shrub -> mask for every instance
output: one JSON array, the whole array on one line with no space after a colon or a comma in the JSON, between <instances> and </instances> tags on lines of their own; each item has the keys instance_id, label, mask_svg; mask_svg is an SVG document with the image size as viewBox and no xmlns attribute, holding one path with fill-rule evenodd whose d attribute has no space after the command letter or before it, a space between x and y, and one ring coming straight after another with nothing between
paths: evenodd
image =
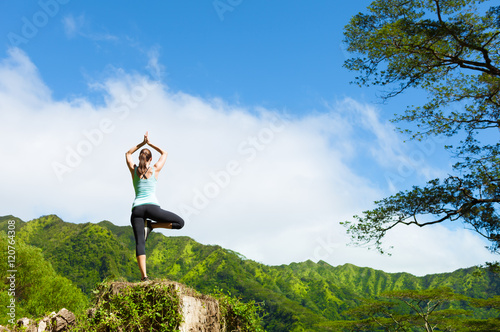
<instances>
[{"instance_id":1,"label":"shrub","mask_svg":"<svg viewBox=\"0 0 500 332\"><path fill-rule=\"evenodd\" d=\"M92 331L96 332L107 331L141 331L177 331L182 321L182 316L180 310L180 299L173 284L151 283L132 284L128 283L111 283L106 281L99 284L94 291L96 298L95 308L89 310L89 319L79 319L78 331Z\"/></svg>"}]
</instances>

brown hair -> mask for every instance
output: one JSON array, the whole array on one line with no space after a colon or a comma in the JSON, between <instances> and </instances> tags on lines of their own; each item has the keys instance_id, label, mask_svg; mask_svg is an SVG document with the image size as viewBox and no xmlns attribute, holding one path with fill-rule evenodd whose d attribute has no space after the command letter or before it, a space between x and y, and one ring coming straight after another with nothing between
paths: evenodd
<instances>
[{"instance_id":1,"label":"brown hair","mask_svg":"<svg viewBox=\"0 0 500 332\"><path fill-rule=\"evenodd\" d=\"M151 151L149 149L145 148L141 150L139 157L139 166L137 167L137 171L139 178L140 178L145 175L145 174L147 170L146 164L152 157Z\"/></svg>"}]
</instances>

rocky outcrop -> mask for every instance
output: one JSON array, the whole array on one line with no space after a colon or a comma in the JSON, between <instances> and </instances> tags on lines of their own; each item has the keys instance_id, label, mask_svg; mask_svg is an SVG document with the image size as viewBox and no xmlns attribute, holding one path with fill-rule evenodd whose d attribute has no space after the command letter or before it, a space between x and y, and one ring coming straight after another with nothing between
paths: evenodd
<instances>
[{"instance_id":1,"label":"rocky outcrop","mask_svg":"<svg viewBox=\"0 0 500 332\"><path fill-rule=\"evenodd\" d=\"M52 332L59 332L70 331L72 327L74 327L76 322L75 315L67 309L63 308L57 313L53 312L49 315L45 317L41 320L37 322L27 318L22 318L17 321L16 325L12 331L5 327L0 326L0 332L4 331L7 332L25 331L26 332L43 332L47 331Z\"/></svg>"},{"instance_id":2,"label":"rocky outcrop","mask_svg":"<svg viewBox=\"0 0 500 332\"><path fill-rule=\"evenodd\" d=\"M117 294L128 288L140 286L144 288L158 285L171 286L179 298L180 310L183 319L179 327L180 332L221 332L221 319L218 301L210 296L201 294L179 283L166 280L154 281L144 282L139 284L126 282L113 282L109 284L109 288L104 291L106 301L108 296ZM94 314L90 312L91 317Z\"/></svg>"},{"instance_id":3,"label":"rocky outcrop","mask_svg":"<svg viewBox=\"0 0 500 332\"><path fill-rule=\"evenodd\" d=\"M162 288L163 296L155 299L150 303L154 308L157 303L163 303L171 295L175 297L175 306L169 308L181 315L182 319L177 320L176 326L182 332L226 332L228 326L221 314L218 301L212 297L201 294L179 283L166 280L159 280L139 283L119 282L109 282L101 285L97 292L96 299L96 307L87 310L88 323L99 320L99 310L104 310L112 315L120 315L110 307L105 307L118 295L124 295L128 296L135 295L147 294L152 289ZM4 331L13 332L21 331L34 332L60 332L71 331L73 327L80 327L81 322L77 323L74 314L63 308L57 313L53 313L36 322L27 318L19 319L15 327L11 330L0 326L0 332ZM125 331L129 329L126 325L129 321L124 321L120 323L117 331ZM141 328L157 330L152 326L148 326L147 322Z\"/></svg>"}]
</instances>

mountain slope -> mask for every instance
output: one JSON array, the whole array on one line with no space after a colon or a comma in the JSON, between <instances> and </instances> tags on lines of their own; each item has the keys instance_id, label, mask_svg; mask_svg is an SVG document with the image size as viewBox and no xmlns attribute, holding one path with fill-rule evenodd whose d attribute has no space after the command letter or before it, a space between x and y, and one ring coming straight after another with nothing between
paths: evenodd
<instances>
[{"instance_id":1,"label":"mountain slope","mask_svg":"<svg viewBox=\"0 0 500 332\"><path fill-rule=\"evenodd\" d=\"M454 272L417 277L407 273L387 273L369 268L361 268L350 264L334 267L322 261L316 263L309 261L278 266L268 266L243 258L239 254L216 245L203 245L188 237L169 237L153 232L148 239L146 250L148 257L148 274L155 278L165 278L178 281L205 293L210 293L217 287L248 300L254 300L263 303L264 308L269 314L265 320L267 330L274 331L291 331L301 327L307 330L315 331L314 325L345 318L344 311L358 304L361 299L374 297L384 291L403 289L424 289L448 286L458 292L474 297L489 297L500 293L498 276L478 268L462 269ZM139 277L135 259L135 244L131 226L117 226L108 221L97 223L75 224L64 222L55 215L41 217L28 222L16 221L17 238L41 249L47 260L51 262L58 273L67 277L88 294L96 283L108 277L121 277L129 281L136 281ZM6 230L6 221L12 216L0 217L0 229Z\"/></svg>"}]
</instances>

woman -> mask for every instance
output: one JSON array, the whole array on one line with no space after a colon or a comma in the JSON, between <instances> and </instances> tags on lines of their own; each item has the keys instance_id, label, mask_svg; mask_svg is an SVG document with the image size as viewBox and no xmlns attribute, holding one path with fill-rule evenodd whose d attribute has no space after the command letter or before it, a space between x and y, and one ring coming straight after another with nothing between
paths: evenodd
<instances>
[{"instance_id":1,"label":"woman","mask_svg":"<svg viewBox=\"0 0 500 332\"><path fill-rule=\"evenodd\" d=\"M184 220L174 213L161 209L156 196L155 192L158 176L165 163L167 156L167 152L156 146L149 141L148 132L145 133L143 142L132 148L126 154L126 162L132 176L135 193L135 199L132 206L131 222L133 229L136 242L136 252L137 262L142 276L140 281L145 281L149 280L146 272L146 265L145 244L147 237L152 230L156 228L181 229L184 225ZM150 150L145 148L140 151L138 167L133 161L132 154L147 143L150 146L161 154L159 159L151 168L152 155Z\"/></svg>"}]
</instances>

